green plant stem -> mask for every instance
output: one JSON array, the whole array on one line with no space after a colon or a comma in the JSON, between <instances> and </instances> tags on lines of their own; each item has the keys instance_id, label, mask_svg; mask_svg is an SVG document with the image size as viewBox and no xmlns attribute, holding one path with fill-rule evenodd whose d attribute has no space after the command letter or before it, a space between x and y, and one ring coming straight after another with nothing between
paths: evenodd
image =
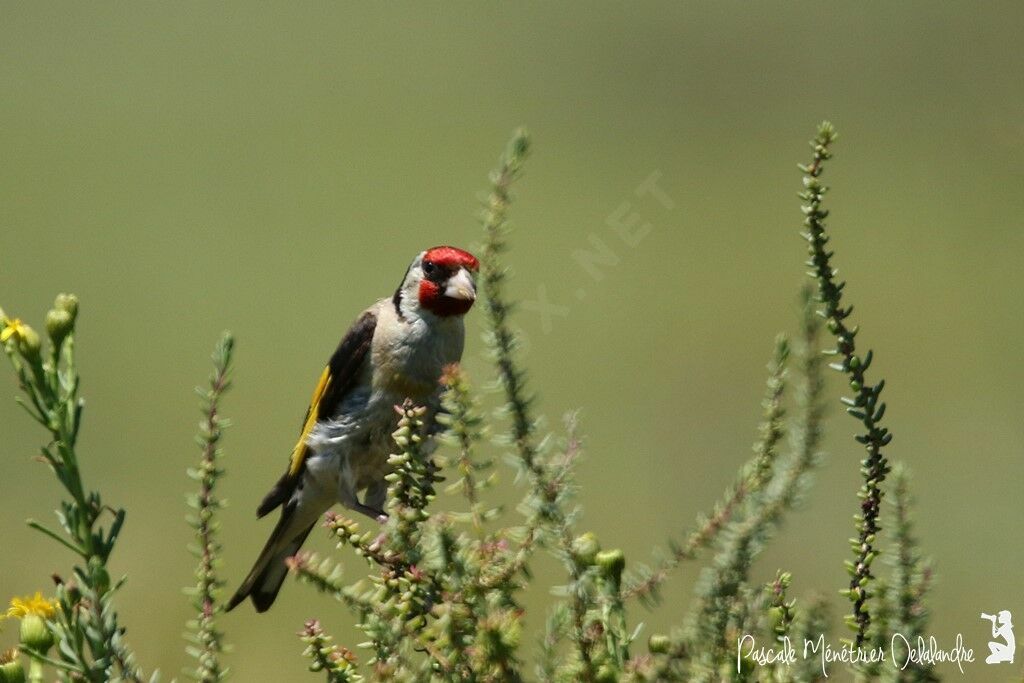
<instances>
[{"instance_id":1,"label":"green plant stem","mask_svg":"<svg viewBox=\"0 0 1024 683\"><path fill-rule=\"evenodd\" d=\"M918 637L925 637L929 614L925 604L925 598L929 589L932 573L929 561L923 557L914 534L911 509L913 503L910 491L910 475L903 463L896 463L892 471L893 489L891 516L893 543L893 551L890 557L891 571L890 608L893 633L899 632L910 643L916 643ZM927 683L939 680L934 671L934 665L927 662L921 662L903 669L888 666L883 672L883 680L895 683ZM898 646L897 661L901 661L907 655L901 641Z\"/></svg>"},{"instance_id":2,"label":"green plant stem","mask_svg":"<svg viewBox=\"0 0 1024 683\"><path fill-rule=\"evenodd\" d=\"M699 519L697 527L681 545L673 544L667 557L662 560L654 571L645 576L631 578L623 592L624 599L638 598L649 603L655 602L658 589L676 568L685 561L695 559L699 551L709 546L718 538L720 533L736 516L748 498L758 493L767 482L775 455L775 446L782 435L782 415L781 400L784 387L781 371L789 348L781 338L777 342L778 362L770 366L770 374L764 400L766 419L760 426L762 439L755 445L755 455L743 465L736 480L725 492L709 516Z\"/></svg>"},{"instance_id":3,"label":"green plant stem","mask_svg":"<svg viewBox=\"0 0 1024 683\"><path fill-rule=\"evenodd\" d=\"M485 526L489 513L480 500L480 494L487 482L478 480L477 475L488 467L489 463L479 461L475 456L476 445L480 437L479 429L482 420L476 413L468 383L460 366L454 364L448 367L442 377L442 384L445 388L442 398L443 412L438 415L438 420L443 422L447 428L447 433L454 441L459 453L457 463L460 475L459 488L470 507L469 515L478 541L482 542L486 535Z\"/></svg>"},{"instance_id":4,"label":"green plant stem","mask_svg":"<svg viewBox=\"0 0 1024 683\"><path fill-rule=\"evenodd\" d=\"M59 585L58 598L66 611L87 617L81 622L78 617L63 622L70 630L57 634L65 646L60 648L61 658L69 658L68 665L83 671L82 677L90 681L106 681L115 669L124 681L141 681L141 675L133 662L134 657L125 642L110 596L119 584L111 582L106 566L125 519L125 510L105 507L98 492L86 493L75 448L80 427L84 403L78 395L79 383L75 358L74 318L77 314L77 299L73 299L74 311L61 337L51 336L47 362L43 364L41 350L29 355L15 343L3 345L19 379L19 385L30 401L33 417L49 431L51 443L41 449L42 456L70 496L59 512L61 523L71 540L61 543L76 553L83 562L73 569L79 585L74 598ZM106 534L96 528L104 511L112 511L114 518ZM55 306L60 309L73 298L62 294ZM53 538L54 533L46 529L45 534ZM21 402L29 410L29 404Z\"/></svg>"},{"instance_id":5,"label":"green plant stem","mask_svg":"<svg viewBox=\"0 0 1024 683\"><path fill-rule=\"evenodd\" d=\"M304 655L310 659L310 671L317 672L325 672L328 683L342 683L361 680L354 668L355 657L345 648L340 648L332 643L332 638L324 634L319 622L315 620L309 620L302 631L298 635L307 645Z\"/></svg>"},{"instance_id":6,"label":"green plant stem","mask_svg":"<svg viewBox=\"0 0 1024 683\"><path fill-rule=\"evenodd\" d=\"M817 137L811 144L814 151L811 164L800 167L804 175L803 210L805 216L803 237L808 241L810 276L817 281L819 299L823 307L821 314L836 341L836 349L827 352L842 359L830 366L846 375L854 398L842 398L848 413L863 423L864 431L854 438L867 449L867 457L860 463L864 483L857 496L861 499L860 512L855 517L858 536L851 544L856 559L847 566L851 576L847 595L853 606L853 612L848 621L855 634L855 646L861 646L865 641L871 621L868 604L872 577L871 565L878 553L875 541L880 530L879 517L883 483L890 469L882 450L891 441L892 435L881 424L886 405L878 400L884 387L884 379L873 385L867 381L866 373L874 357L870 349L863 358L857 355L855 341L859 328L848 326L846 322L852 311L852 306L842 307L842 295L845 283L836 281L836 271L831 264L832 253L825 248L829 240L824 222L829 212L821 207L827 188L820 181L824 162L831 157L830 147L837 136L830 122L820 124Z\"/></svg>"},{"instance_id":7,"label":"green plant stem","mask_svg":"<svg viewBox=\"0 0 1024 683\"><path fill-rule=\"evenodd\" d=\"M763 420L759 428L760 438L755 445L755 456L749 476L750 495L743 510L732 523L699 588L698 607L695 611L693 651L699 652L703 665L702 675L716 675L718 666L726 657L726 630L732 608L746 582L749 568L766 528L780 517L785 507L784 493L791 487L790 481L765 493L765 487L775 474L778 448L784 434L782 401L786 385L785 376L790 345L782 335L777 338L773 359L768 365L769 373L763 403ZM798 476L794 467L781 475Z\"/></svg>"},{"instance_id":8,"label":"green plant stem","mask_svg":"<svg viewBox=\"0 0 1024 683\"><path fill-rule=\"evenodd\" d=\"M217 683L225 678L226 670L221 664L220 657L225 648L223 634L217 627L216 617L220 609L216 602L223 582L217 575L221 547L217 539L218 523L216 517L223 504L215 492L218 481L223 474L218 462L222 454L220 443L228 421L220 415L220 401L230 385L229 378L234 342L230 333L224 333L212 355L214 370L207 390L197 390L203 395L203 416L197 438L201 451L199 467L189 472L190 476L199 482L199 492L189 497L189 506L196 512L188 519L196 534L197 546L195 552L198 562L195 574L197 583L191 590L194 596L195 618L189 623L192 633L188 636L193 645L189 650L195 658L195 668L187 672L201 683Z\"/></svg>"},{"instance_id":9,"label":"green plant stem","mask_svg":"<svg viewBox=\"0 0 1024 683\"><path fill-rule=\"evenodd\" d=\"M512 308L505 298L502 285L506 275L499 256L506 250L507 216L510 203L510 186L519 173L529 148L528 136L522 131L516 131L498 167L492 174L491 192L484 208L483 222L485 237L481 262L482 290L485 296L490 341L501 384L504 389L512 424L511 435L518 457L529 477L542 522L551 528L568 566L572 599L572 636L582 667L581 676L584 681L593 680L595 673L591 656L592 644L585 631L587 605L581 587L586 569L576 560L571 550L574 532L559 499L560 489L552 485L548 470L534 442L534 422L530 414L532 399L527 395L524 373L518 368L515 358L516 340L508 321Z\"/></svg>"},{"instance_id":10,"label":"green plant stem","mask_svg":"<svg viewBox=\"0 0 1024 683\"><path fill-rule=\"evenodd\" d=\"M28 675L27 679L28 683L42 683L45 679L45 674L43 665L43 661L35 657L30 657L30 662Z\"/></svg>"}]
</instances>

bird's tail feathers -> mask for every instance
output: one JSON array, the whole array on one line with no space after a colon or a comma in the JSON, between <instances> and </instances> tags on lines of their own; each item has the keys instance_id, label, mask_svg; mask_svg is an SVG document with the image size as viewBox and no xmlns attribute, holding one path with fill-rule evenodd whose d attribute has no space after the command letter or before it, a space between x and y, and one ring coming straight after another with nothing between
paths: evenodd
<instances>
[{"instance_id":1,"label":"bird's tail feathers","mask_svg":"<svg viewBox=\"0 0 1024 683\"><path fill-rule=\"evenodd\" d=\"M282 477L277 481L258 506L257 511L257 518L262 518L274 509L288 501L294 491L297 478L290 473L290 471L286 471Z\"/></svg>"},{"instance_id":2,"label":"bird's tail feathers","mask_svg":"<svg viewBox=\"0 0 1024 683\"><path fill-rule=\"evenodd\" d=\"M230 611L249 596L258 612L264 612L270 608L277 596L288 571L286 559L296 554L315 524L315 520L299 531L295 529L295 506L288 506L283 510L282 515L249 573L238 589L226 605L226 611Z\"/></svg>"}]
</instances>

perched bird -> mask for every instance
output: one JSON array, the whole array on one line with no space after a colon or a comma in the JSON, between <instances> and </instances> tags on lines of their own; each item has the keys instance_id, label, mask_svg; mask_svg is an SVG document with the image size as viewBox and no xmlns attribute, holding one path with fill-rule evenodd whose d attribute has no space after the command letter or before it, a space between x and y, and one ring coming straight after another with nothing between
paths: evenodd
<instances>
[{"instance_id":1,"label":"perched bird","mask_svg":"<svg viewBox=\"0 0 1024 683\"><path fill-rule=\"evenodd\" d=\"M376 302L362 313L342 339L319 379L286 471L256 509L259 518L281 506L281 516L249 574L226 606L229 611L249 596L258 612L264 612L273 604L288 570L284 561L296 553L320 517L336 502L383 522L388 455L395 450L390 434L397 428L398 415L395 408L407 398L428 408L428 418L438 410L441 377L444 367L460 360L464 345L464 317L476 299L474 277L479 263L471 253L445 245L426 250L415 257L394 295Z\"/></svg>"}]
</instances>

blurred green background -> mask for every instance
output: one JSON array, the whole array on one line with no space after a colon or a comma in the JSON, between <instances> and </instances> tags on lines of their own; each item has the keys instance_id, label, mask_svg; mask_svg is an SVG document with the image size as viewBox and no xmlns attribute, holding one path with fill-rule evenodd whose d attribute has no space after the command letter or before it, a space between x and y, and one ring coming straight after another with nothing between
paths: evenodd
<instances>
[{"instance_id":1,"label":"blurred green background","mask_svg":"<svg viewBox=\"0 0 1024 683\"><path fill-rule=\"evenodd\" d=\"M553 4L296 4L7 3L0 24L0 306L38 326L55 293L74 290L81 298L80 356L88 407L81 445L87 481L130 512L113 568L131 577L118 603L142 663L174 676L183 664L181 633L189 611L179 588L192 580L183 504L198 412L192 388L208 374L208 352L224 327L238 335L236 386L224 409L236 422L227 439L224 575L235 588L271 527L253 516L254 505L283 468L317 372L354 316L373 299L390 294L415 252L438 243L472 245L478 238L477 199L511 129L526 123L536 142L513 210L512 293L528 302L519 314L533 384L554 427L564 411L580 406L589 450L579 472L585 525L637 563L709 506L750 452L773 334L794 329L803 258L796 168L820 119L831 118L841 134L828 174L835 249L865 343L875 348L896 437L890 453L914 469L920 537L939 567L931 631L948 647L959 631L983 660L989 627L977 614L1005 609L1024 617L1021 482L1024 477L1021 360L1024 227L1024 58L1019 41L1024 9L1019 3ZM781 565L795 572L795 594L827 593L838 621L858 475L853 421L832 410L827 460L810 495L756 566L765 580ZM0 598L47 588L51 571L67 572L69 555L22 523L27 516L50 520L58 486L33 457L42 436L9 398L1 400ZM344 609L291 582L271 613L257 617L247 605L224 618L237 681L308 680L295 631L316 615L345 644L360 642ZM649 634L677 621L688 605L697 566L681 570L655 613L638 612ZM466 364L478 387L491 377L480 355L480 311L472 312ZM596 239L615 255L596 278L573 256ZM628 246L608 224L638 213L643 238ZM1015 669L974 664L968 680L1005 680ZM635 189L655 172L671 206ZM527 596L534 610L549 601L543 588ZM365 572L360 561L343 554L351 577ZM5 369L1 393L8 398L16 387ZM503 469L505 498L514 496L512 477ZM539 563L544 583L558 581Z\"/></svg>"}]
</instances>

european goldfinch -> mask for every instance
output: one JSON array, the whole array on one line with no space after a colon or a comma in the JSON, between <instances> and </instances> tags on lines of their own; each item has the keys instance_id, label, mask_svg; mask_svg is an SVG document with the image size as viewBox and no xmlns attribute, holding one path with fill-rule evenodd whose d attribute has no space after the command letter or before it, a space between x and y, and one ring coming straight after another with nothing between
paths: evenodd
<instances>
[{"instance_id":1,"label":"european goldfinch","mask_svg":"<svg viewBox=\"0 0 1024 683\"><path fill-rule=\"evenodd\" d=\"M428 408L428 417L437 412L440 393L439 380L445 366L460 361L464 345L464 317L476 299L474 278L479 263L471 253L449 246L438 246L420 253L411 264L393 297L379 300L362 313L342 339L319 379L286 471L256 509L259 518L281 506L281 516L249 574L226 606L229 611L249 596L258 612L264 612L273 604L288 570L284 561L296 553L320 517L336 503L383 522L388 455L396 449L390 436L397 427L398 414L394 408L407 398Z\"/></svg>"}]
</instances>

